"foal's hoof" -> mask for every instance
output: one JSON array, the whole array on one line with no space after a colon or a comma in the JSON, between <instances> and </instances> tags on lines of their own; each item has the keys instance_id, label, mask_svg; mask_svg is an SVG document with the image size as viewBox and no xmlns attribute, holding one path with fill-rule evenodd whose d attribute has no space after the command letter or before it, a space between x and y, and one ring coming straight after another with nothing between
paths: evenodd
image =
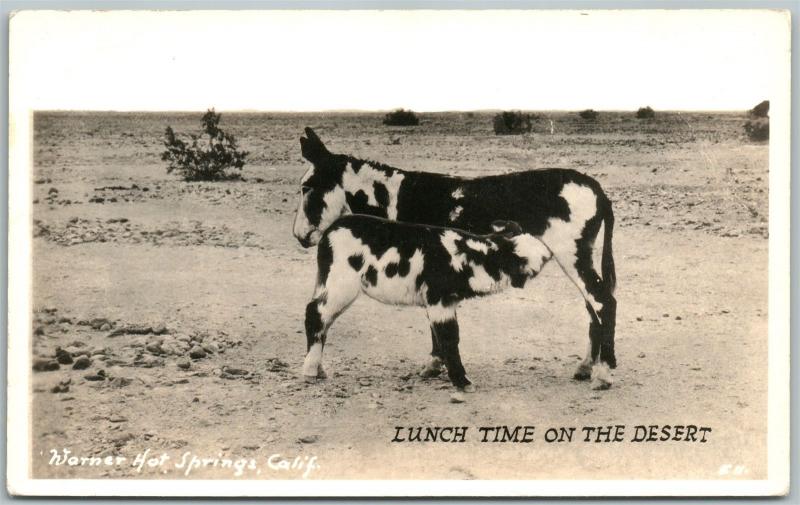
<instances>
[{"instance_id":1,"label":"foal's hoof","mask_svg":"<svg viewBox=\"0 0 800 505\"><path fill-rule=\"evenodd\" d=\"M464 386L457 389L460 391L466 393L473 393L476 391L476 387L472 384L468 384Z\"/></svg>"},{"instance_id":2,"label":"foal's hoof","mask_svg":"<svg viewBox=\"0 0 800 505\"><path fill-rule=\"evenodd\" d=\"M591 369L589 369L581 367L577 370L573 376L574 379L580 381L585 381L590 379L591 377Z\"/></svg>"}]
</instances>

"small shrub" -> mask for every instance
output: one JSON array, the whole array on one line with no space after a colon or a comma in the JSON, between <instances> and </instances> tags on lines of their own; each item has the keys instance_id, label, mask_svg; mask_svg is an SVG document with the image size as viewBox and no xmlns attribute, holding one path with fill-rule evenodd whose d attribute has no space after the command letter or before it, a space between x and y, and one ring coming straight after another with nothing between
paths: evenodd
<instances>
[{"instance_id":1,"label":"small shrub","mask_svg":"<svg viewBox=\"0 0 800 505\"><path fill-rule=\"evenodd\" d=\"M635 116L639 119L652 119L656 116L654 111L651 107L647 106L639 109L638 110Z\"/></svg>"},{"instance_id":2,"label":"small shrub","mask_svg":"<svg viewBox=\"0 0 800 505\"><path fill-rule=\"evenodd\" d=\"M495 115L493 122L494 131L496 135L503 135L522 134L530 132L532 128L532 119L534 119L531 114L523 113L519 111L504 111Z\"/></svg>"},{"instance_id":3,"label":"small shrub","mask_svg":"<svg viewBox=\"0 0 800 505\"><path fill-rule=\"evenodd\" d=\"M161 160L169 162L167 173L177 172L186 181L211 181L235 179L242 177L239 172L227 172L232 168L242 171L248 151L239 150L234 136L225 132L218 127L221 117L213 108L205 113L202 118L203 132L201 136L190 134L191 141L190 145L177 137L171 126L167 126L165 133L165 142L166 149L161 155Z\"/></svg>"},{"instance_id":4,"label":"small shrub","mask_svg":"<svg viewBox=\"0 0 800 505\"><path fill-rule=\"evenodd\" d=\"M597 120L599 114L598 112L591 109L587 109L580 112L579 111L579 116L583 119L587 121L593 121Z\"/></svg>"},{"instance_id":5,"label":"small shrub","mask_svg":"<svg viewBox=\"0 0 800 505\"><path fill-rule=\"evenodd\" d=\"M398 109L385 115L383 121L383 125L394 126L415 126L419 125L419 119L415 113L410 110Z\"/></svg>"},{"instance_id":6,"label":"small shrub","mask_svg":"<svg viewBox=\"0 0 800 505\"><path fill-rule=\"evenodd\" d=\"M769 107L769 100L764 100L748 112L753 117L760 118L764 118L768 117Z\"/></svg>"},{"instance_id":7,"label":"small shrub","mask_svg":"<svg viewBox=\"0 0 800 505\"><path fill-rule=\"evenodd\" d=\"M744 125L745 132L750 140L755 141L763 141L769 139L769 118L755 118L757 119L748 120Z\"/></svg>"}]
</instances>

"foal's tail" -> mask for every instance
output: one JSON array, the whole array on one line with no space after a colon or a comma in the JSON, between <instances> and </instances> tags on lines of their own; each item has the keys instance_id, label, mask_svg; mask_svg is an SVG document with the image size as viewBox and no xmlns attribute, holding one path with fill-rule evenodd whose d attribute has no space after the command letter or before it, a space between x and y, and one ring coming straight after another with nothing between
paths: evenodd
<instances>
[{"instance_id":1,"label":"foal's tail","mask_svg":"<svg viewBox=\"0 0 800 505\"><path fill-rule=\"evenodd\" d=\"M606 197L602 199L601 207L601 213L604 224L604 229L603 248L601 262L601 272L606 292L613 295L616 285L616 280L615 265L613 257L612 244L613 236L614 216L611 201Z\"/></svg>"}]
</instances>

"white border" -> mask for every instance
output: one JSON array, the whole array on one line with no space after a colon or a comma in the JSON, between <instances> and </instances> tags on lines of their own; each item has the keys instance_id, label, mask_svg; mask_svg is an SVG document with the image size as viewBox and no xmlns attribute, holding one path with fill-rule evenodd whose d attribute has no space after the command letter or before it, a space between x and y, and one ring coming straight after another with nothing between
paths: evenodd
<instances>
[{"instance_id":1,"label":"white border","mask_svg":"<svg viewBox=\"0 0 800 505\"><path fill-rule=\"evenodd\" d=\"M412 488L406 481L273 481L77 480L37 480L28 478L31 448L29 419L30 409L29 345L31 326L32 183L31 114L43 98L29 90L36 88L34 68L46 65L43 61L27 59L12 24L10 47L9 232L8 341L8 365L7 482L10 493L23 495L170 496L573 496L611 495L616 496L745 496L778 495L788 493L789 477L789 246L790 63L789 16L787 12L771 11L785 26L785 34L777 39L786 53L776 61L776 73L771 94L769 296L768 479L759 481L695 480L543 481L415 481ZM304 15L311 17L325 14L308 11ZM502 11L506 16L515 17L515 11Z\"/></svg>"}]
</instances>

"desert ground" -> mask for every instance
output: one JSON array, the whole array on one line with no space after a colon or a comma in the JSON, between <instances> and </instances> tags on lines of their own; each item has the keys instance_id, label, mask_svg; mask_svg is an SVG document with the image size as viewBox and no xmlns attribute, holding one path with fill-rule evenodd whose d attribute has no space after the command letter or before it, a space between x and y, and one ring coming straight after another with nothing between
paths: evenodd
<instances>
[{"instance_id":1,"label":"desert ground","mask_svg":"<svg viewBox=\"0 0 800 505\"><path fill-rule=\"evenodd\" d=\"M179 133L200 132L200 113L104 113L38 112L34 118L34 292L31 341L32 413L30 432L32 443L32 475L37 478L480 479L750 479L766 477L768 147L743 136L746 113L659 113L654 120L637 120L632 112L603 112L596 123L585 123L573 112L545 112L530 135L494 136L490 112L424 114L418 127L386 127L377 113L276 114L223 112L221 125L250 153L240 181L187 183L168 173L160 155L167 124ZM614 203L618 312L616 349L619 363L611 390L597 391L571 377L586 348L588 320L580 294L552 264L528 287L465 303L459 309L462 359L478 391L453 404L449 381L418 377L430 350L429 330L423 309L385 306L363 296L331 327L324 359L329 379L306 385L300 372L306 345L302 320L315 278L315 249L302 249L291 232L301 177L309 166L300 155L299 139L305 126L313 127L331 151L379 161L401 168L472 176L548 167L576 168L598 179ZM706 443L681 441L630 442L635 425L691 425L711 427ZM465 443L392 443L396 427L469 426ZM477 429L489 426L536 426L532 443L482 443ZM626 425L625 442L582 442L581 426ZM55 464L51 453L65 450L78 457L125 457L119 464ZM549 427L576 427L574 441L548 443L543 436ZM296 460L306 462L315 456L313 470L272 468L266 461ZM168 459L136 467L135 456L146 452L148 459L166 454ZM59 348L73 361L47 371ZM193 456L211 459L188 470L180 462Z\"/></svg>"}]
</instances>

